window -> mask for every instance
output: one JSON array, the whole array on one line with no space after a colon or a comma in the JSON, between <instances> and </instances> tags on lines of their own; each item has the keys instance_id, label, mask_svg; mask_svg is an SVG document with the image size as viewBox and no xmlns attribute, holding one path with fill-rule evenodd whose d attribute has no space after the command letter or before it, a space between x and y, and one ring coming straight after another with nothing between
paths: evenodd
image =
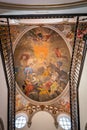
<instances>
[{"instance_id":1,"label":"window","mask_svg":"<svg viewBox=\"0 0 87 130\"><path fill-rule=\"evenodd\" d=\"M64 116L62 113L60 116L59 114L58 121L60 126L65 130L70 130L71 128L71 124L70 117L69 116L64 114Z\"/></svg>"},{"instance_id":2,"label":"window","mask_svg":"<svg viewBox=\"0 0 87 130\"><path fill-rule=\"evenodd\" d=\"M24 114L20 113L22 114L17 114L16 117L15 123L15 127L20 129L21 128L22 128L26 125L27 121L27 115L23 113Z\"/></svg>"}]
</instances>

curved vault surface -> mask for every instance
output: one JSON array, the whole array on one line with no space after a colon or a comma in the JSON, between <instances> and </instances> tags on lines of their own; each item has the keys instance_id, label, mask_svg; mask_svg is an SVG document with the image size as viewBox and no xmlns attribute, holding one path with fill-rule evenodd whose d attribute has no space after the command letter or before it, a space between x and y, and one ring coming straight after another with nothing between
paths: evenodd
<instances>
[{"instance_id":1,"label":"curved vault surface","mask_svg":"<svg viewBox=\"0 0 87 130\"><path fill-rule=\"evenodd\" d=\"M31 30L24 34L22 38L19 41L15 49L14 54L15 67L16 77L16 81L19 88L22 93L29 99L33 101L40 102L48 102L58 98L64 91L66 87L68 82L68 78L70 63L70 53L68 48L65 42L61 36L56 32L53 30L49 28L43 27L38 27Z\"/></svg>"}]
</instances>

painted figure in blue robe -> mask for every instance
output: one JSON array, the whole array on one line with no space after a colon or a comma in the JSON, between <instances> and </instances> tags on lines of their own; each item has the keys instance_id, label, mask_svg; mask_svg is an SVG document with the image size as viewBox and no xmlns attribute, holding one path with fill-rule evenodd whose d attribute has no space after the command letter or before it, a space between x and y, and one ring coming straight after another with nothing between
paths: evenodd
<instances>
[{"instance_id":1,"label":"painted figure in blue robe","mask_svg":"<svg viewBox=\"0 0 87 130\"><path fill-rule=\"evenodd\" d=\"M27 76L33 73L33 69L30 67L25 67L24 72L25 75Z\"/></svg>"},{"instance_id":2,"label":"painted figure in blue robe","mask_svg":"<svg viewBox=\"0 0 87 130\"><path fill-rule=\"evenodd\" d=\"M17 74L19 70L19 67L15 67L14 70L15 68L15 74Z\"/></svg>"}]
</instances>

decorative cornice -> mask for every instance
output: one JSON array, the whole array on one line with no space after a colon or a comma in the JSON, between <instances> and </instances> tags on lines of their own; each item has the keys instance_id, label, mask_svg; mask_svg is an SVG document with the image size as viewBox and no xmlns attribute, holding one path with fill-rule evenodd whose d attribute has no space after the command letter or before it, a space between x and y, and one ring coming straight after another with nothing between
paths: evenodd
<instances>
[{"instance_id":1,"label":"decorative cornice","mask_svg":"<svg viewBox=\"0 0 87 130\"><path fill-rule=\"evenodd\" d=\"M24 10L23 9L27 10L32 9L30 10L34 9L32 10L37 9L42 9L40 10L49 9L63 9L76 7L80 6L83 7L81 6L86 6L87 2L87 0L81 0L81 1L69 3L71 2L68 3L62 4L57 4L43 5L34 5L20 4L14 4L10 3L0 2L0 8L4 9L2 8L7 9L13 9L22 10L20 9Z\"/></svg>"}]
</instances>

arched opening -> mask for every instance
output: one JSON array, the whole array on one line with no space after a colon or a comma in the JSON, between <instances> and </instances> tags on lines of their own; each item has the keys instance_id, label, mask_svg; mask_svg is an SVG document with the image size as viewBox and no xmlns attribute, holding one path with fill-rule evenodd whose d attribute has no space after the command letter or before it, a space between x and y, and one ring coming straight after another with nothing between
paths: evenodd
<instances>
[{"instance_id":1,"label":"arched opening","mask_svg":"<svg viewBox=\"0 0 87 130\"><path fill-rule=\"evenodd\" d=\"M30 128L30 130L56 130L56 128L54 124L54 120L52 116L50 115L52 114L48 114L50 113L43 111L39 111L41 112L37 112L33 117L32 120L32 124ZM48 122L49 122L49 123L48 124Z\"/></svg>"}]
</instances>

